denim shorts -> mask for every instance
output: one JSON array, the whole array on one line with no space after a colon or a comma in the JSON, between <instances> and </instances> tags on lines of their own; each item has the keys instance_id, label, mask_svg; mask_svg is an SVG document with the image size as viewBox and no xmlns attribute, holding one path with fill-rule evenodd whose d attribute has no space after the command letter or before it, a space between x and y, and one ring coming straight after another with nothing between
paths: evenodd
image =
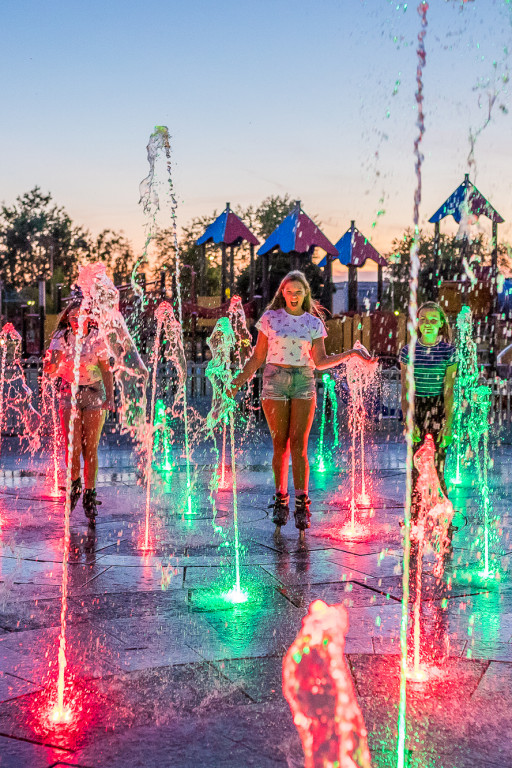
<instances>
[{"instance_id":1,"label":"denim shorts","mask_svg":"<svg viewBox=\"0 0 512 768\"><path fill-rule=\"evenodd\" d=\"M308 400L316 398L316 388L314 370L308 366L287 368L273 364L267 364L264 369L263 376L263 386L261 395L261 399L267 399L288 401L294 399L303 399Z\"/></svg>"},{"instance_id":2,"label":"denim shorts","mask_svg":"<svg viewBox=\"0 0 512 768\"><path fill-rule=\"evenodd\" d=\"M77 400L77 409L80 411L93 410L101 410L106 396L105 389L102 379L90 385L81 385L78 387ZM63 381L59 391L59 409L64 410L71 409L72 405L71 398L71 385L67 382Z\"/></svg>"}]
</instances>

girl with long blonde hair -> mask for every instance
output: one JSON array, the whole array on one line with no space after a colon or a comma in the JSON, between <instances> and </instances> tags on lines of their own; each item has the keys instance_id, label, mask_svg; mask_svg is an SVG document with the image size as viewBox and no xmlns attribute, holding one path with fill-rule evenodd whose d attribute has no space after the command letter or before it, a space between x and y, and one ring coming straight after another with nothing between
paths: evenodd
<instances>
[{"instance_id":1,"label":"girl with long blonde hair","mask_svg":"<svg viewBox=\"0 0 512 768\"><path fill-rule=\"evenodd\" d=\"M310 285L302 271L292 271L284 277L274 297L256 325L259 333L252 355L234 381L231 391L232 396L266 363L263 376L262 405L273 442L273 457L272 462L275 484L273 520L276 526L276 536L279 536L281 527L287 523L289 515L288 468L291 455L295 497L295 525L303 539L305 530L310 527L310 500L308 495L309 467L307 452L309 436L314 416L316 401L315 369L324 370L335 366L353 355L365 356L364 352L353 350L332 355L326 355L324 340L327 332L316 303L312 298Z\"/></svg>"}]
</instances>

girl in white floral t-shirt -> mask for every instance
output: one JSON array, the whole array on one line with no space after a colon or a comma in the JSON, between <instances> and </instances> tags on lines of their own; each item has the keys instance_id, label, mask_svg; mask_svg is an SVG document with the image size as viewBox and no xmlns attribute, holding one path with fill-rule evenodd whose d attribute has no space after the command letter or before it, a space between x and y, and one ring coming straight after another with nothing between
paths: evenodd
<instances>
[{"instance_id":1,"label":"girl in white floral t-shirt","mask_svg":"<svg viewBox=\"0 0 512 768\"><path fill-rule=\"evenodd\" d=\"M262 404L273 441L273 469L276 488L273 519L277 536L289 518L288 472L289 458L291 454L295 496L295 525L302 532L310 526L310 500L308 496L309 468L307 449L316 403L315 369L322 370L335 366L352 355L366 356L358 350L331 355L326 354L324 342L327 332L311 295L311 290L304 273L295 270L284 277L274 298L256 325L260 332L252 356L233 382L232 395L247 382L266 361L263 377Z\"/></svg>"}]
</instances>

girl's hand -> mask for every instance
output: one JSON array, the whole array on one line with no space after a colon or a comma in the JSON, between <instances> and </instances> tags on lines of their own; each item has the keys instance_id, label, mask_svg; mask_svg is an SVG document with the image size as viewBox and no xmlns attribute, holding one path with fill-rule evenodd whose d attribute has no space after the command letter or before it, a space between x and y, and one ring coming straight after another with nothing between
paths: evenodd
<instances>
[{"instance_id":1,"label":"girl's hand","mask_svg":"<svg viewBox=\"0 0 512 768\"><path fill-rule=\"evenodd\" d=\"M360 357L362 360L366 361L370 361L375 359L367 352L367 350L356 349L352 349L349 354L351 358L352 356L356 356Z\"/></svg>"},{"instance_id":2,"label":"girl's hand","mask_svg":"<svg viewBox=\"0 0 512 768\"><path fill-rule=\"evenodd\" d=\"M102 407L102 409L110 411L115 411L115 403L114 398L108 398L103 402Z\"/></svg>"}]
</instances>

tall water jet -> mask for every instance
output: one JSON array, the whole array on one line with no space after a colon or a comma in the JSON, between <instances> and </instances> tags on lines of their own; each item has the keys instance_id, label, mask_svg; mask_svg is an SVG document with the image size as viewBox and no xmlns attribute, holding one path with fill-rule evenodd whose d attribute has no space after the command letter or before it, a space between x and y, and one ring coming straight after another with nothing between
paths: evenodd
<instances>
[{"instance_id":1,"label":"tall water jet","mask_svg":"<svg viewBox=\"0 0 512 768\"><path fill-rule=\"evenodd\" d=\"M352 677L345 660L345 639L348 629L348 616L345 608L342 604L330 606L320 600L315 600L309 607L308 613L302 620L302 628L283 659L283 692L292 712L294 723L299 732L305 757L305 768L325 768L332 765L341 768L370 768L371 764L367 741L367 732L357 700Z\"/></svg>"},{"instance_id":2,"label":"tall water jet","mask_svg":"<svg viewBox=\"0 0 512 768\"><path fill-rule=\"evenodd\" d=\"M333 450L339 445L338 405L336 394L336 380L328 373L322 374L323 392L320 427L317 454L317 471L324 473L326 469L325 430L327 415L327 405L329 404L331 411L331 419L333 435Z\"/></svg>"},{"instance_id":3,"label":"tall water jet","mask_svg":"<svg viewBox=\"0 0 512 768\"><path fill-rule=\"evenodd\" d=\"M77 283L83 295L78 318L78 333L76 337L73 365L73 379L71 383L71 410L68 437L68 463L66 473L66 494L64 514L63 565L58 663L57 700L51 716L54 722L68 722L72 715L69 706L64 703L65 686L67 603L68 581L68 566L70 546L71 478L75 421L77 417L77 398L81 355L86 324L90 317L97 325L99 334L106 346L120 398L120 413L121 430L132 435L140 446L144 446L146 437L146 403L145 399L147 372L119 310L119 293L106 273L105 265L101 263L86 264L80 269Z\"/></svg>"},{"instance_id":4,"label":"tall water jet","mask_svg":"<svg viewBox=\"0 0 512 768\"><path fill-rule=\"evenodd\" d=\"M436 562L434 568L434 574L438 580L442 578L445 558L450 549L451 543L448 532L454 511L451 503L443 493L435 465L435 445L432 437L429 433L414 457L414 463L419 475L414 490L414 521L411 532L411 542L415 544L416 575L416 590L413 613L414 617L413 632L413 667L408 674L410 680L421 681L426 679L426 674L420 663L421 625L421 615L423 559L425 546L429 544L435 552Z\"/></svg>"},{"instance_id":5,"label":"tall water jet","mask_svg":"<svg viewBox=\"0 0 512 768\"><path fill-rule=\"evenodd\" d=\"M411 519L414 415L415 392L414 369L415 352L417 340L418 280L420 265L419 255L420 235L419 229L422 188L422 169L423 155L420 148L425 131L423 97L423 71L426 64L425 38L427 30L427 20L428 2L422 0L417 8L420 19L420 29L417 40L416 92L417 116L416 123L418 130L414 143L415 171L417 180L414 198L414 208L413 212L414 234L411 250L410 289L408 309L409 359L407 366L408 406L406 416L406 438L407 448L406 471L406 495L404 515L404 543L402 585L402 603L400 633L400 650L401 654L397 752L397 768L405 768L406 732L407 649L409 586L410 537Z\"/></svg>"},{"instance_id":6,"label":"tall water jet","mask_svg":"<svg viewBox=\"0 0 512 768\"><path fill-rule=\"evenodd\" d=\"M455 475L451 482L458 485L462 482L461 467L467 452L469 440L469 426L474 393L478 385L478 373L477 346L473 338L472 312L469 306L463 306L457 317L456 324L457 333L456 338L457 360L458 365L454 391L454 404L455 410L454 433Z\"/></svg>"},{"instance_id":7,"label":"tall water jet","mask_svg":"<svg viewBox=\"0 0 512 768\"><path fill-rule=\"evenodd\" d=\"M359 355L354 355L345 361L347 382L349 391L349 430L351 437L351 480L350 503L350 526L347 531L348 535L356 533L356 514L358 507L370 507L370 498L367 488L365 461L365 426L367 417L365 400L367 400L370 388L377 375L379 365L378 360L373 358L363 359ZM356 342L354 348L369 353L360 342ZM358 489L356 488L357 470L358 464L360 472L360 484ZM357 448L359 441L359 459Z\"/></svg>"},{"instance_id":8,"label":"tall water jet","mask_svg":"<svg viewBox=\"0 0 512 768\"><path fill-rule=\"evenodd\" d=\"M39 429L41 421L39 413L32 406L33 393L26 383L25 377L21 362L21 350L22 340L20 335L11 323L6 323L0 332L0 453L1 451L2 432L8 415L15 419L17 432L22 435L30 452L34 453L40 446L40 438Z\"/></svg>"},{"instance_id":9,"label":"tall water jet","mask_svg":"<svg viewBox=\"0 0 512 768\"><path fill-rule=\"evenodd\" d=\"M154 431L153 452L153 456L161 450L163 458L163 466L160 468L164 471L172 471L171 448L169 434L169 428L167 416L167 410L165 402L161 399L157 399L155 405Z\"/></svg>"},{"instance_id":10,"label":"tall water jet","mask_svg":"<svg viewBox=\"0 0 512 768\"><path fill-rule=\"evenodd\" d=\"M80 362L87 320L86 300L80 306L78 321L78 330L75 341L75 349L73 363L73 375L71 385L71 407L68 436L68 458L66 470L63 549L62 558L62 574L61 597L60 625L58 657L57 699L50 718L56 723L66 723L72 719L73 713L69 703L65 704L64 697L66 684L65 671L67 666L66 651L67 606L68 586L68 568L71 536L70 535L71 496L72 480L72 469L74 449L74 436L75 424L78 415L77 400L79 382Z\"/></svg>"},{"instance_id":11,"label":"tall water jet","mask_svg":"<svg viewBox=\"0 0 512 768\"><path fill-rule=\"evenodd\" d=\"M160 428L167 427L165 409L163 419L155 420L155 409L157 390L157 378L158 364L160 359L162 334L166 343L163 348L166 359L173 367L177 375L177 393L171 411L173 415L177 417L180 407L184 402L184 396L186 385L187 368L185 353L183 348L181 327L175 317L172 306L169 302L163 301L158 305L155 315L157 325L152 357L152 379L146 465L146 516L144 548L149 548L150 509L153 455L156 434ZM190 473L187 471L187 501L189 512L191 511ZM161 440L166 441L167 437L164 431Z\"/></svg>"},{"instance_id":12,"label":"tall water jet","mask_svg":"<svg viewBox=\"0 0 512 768\"><path fill-rule=\"evenodd\" d=\"M154 236L156 221L156 215L161 206L155 176L156 163L159 155L162 151L166 159L167 181L171 215L171 225L173 236L173 244L175 259L175 277L177 312L182 347L184 350L183 331L183 314L181 290L181 251L178 238L177 217L177 201L174 188L172 169L171 149L169 132L167 126L156 126L154 131L151 135L147 146L148 158L150 169L148 175L139 185L140 199L145 212L148 216L149 223L145 249L146 255L151 240ZM189 510L191 507L191 462L187 394L185 377L182 389L184 432L188 501Z\"/></svg>"},{"instance_id":13,"label":"tall water jet","mask_svg":"<svg viewBox=\"0 0 512 768\"><path fill-rule=\"evenodd\" d=\"M241 588L240 573L240 548L238 518L238 510L235 437L234 430L234 412L235 402L227 393L233 378L231 367L231 356L236 344L236 338L230 322L228 318L220 318L217 322L211 335L207 340L212 356L206 368L206 374L212 385L212 405L206 419L206 430L213 435L215 427L221 420L229 422L232 471L233 513L233 522L235 569L235 583L233 587L225 596L226 600L236 603L247 601L247 592Z\"/></svg>"},{"instance_id":14,"label":"tall water jet","mask_svg":"<svg viewBox=\"0 0 512 768\"><path fill-rule=\"evenodd\" d=\"M477 540L476 545L481 547L481 554L483 561L483 569L479 574L482 579L495 578L490 562L490 547L492 543L496 543L497 536L496 531L496 521L493 517L493 507L491 499L488 479L489 457L488 443L489 439L489 417L491 406L492 390L486 386L479 386L474 390L471 405L471 419L469 427L470 441L474 452L477 469L478 485L483 511L483 525L482 536Z\"/></svg>"},{"instance_id":15,"label":"tall water jet","mask_svg":"<svg viewBox=\"0 0 512 768\"><path fill-rule=\"evenodd\" d=\"M248 328L245 313L240 296L235 295L231 298L227 315L235 336L235 343L232 356L234 365L238 370L242 368L251 351L251 335ZM228 486L226 478L226 443L228 423L228 419L223 419L222 424L222 444L220 464L219 483L219 489L225 490ZM247 423L247 429L249 426L249 419ZM249 395L246 400L250 400Z\"/></svg>"},{"instance_id":16,"label":"tall water jet","mask_svg":"<svg viewBox=\"0 0 512 768\"><path fill-rule=\"evenodd\" d=\"M57 408L57 394L55 381L53 377L43 374L41 390L42 405L41 409L42 419L45 421L49 428L51 446L52 468L50 495L55 498L60 497L59 478L59 448L60 442L59 437L60 431Z\"/></svg>"}]
</instances>

